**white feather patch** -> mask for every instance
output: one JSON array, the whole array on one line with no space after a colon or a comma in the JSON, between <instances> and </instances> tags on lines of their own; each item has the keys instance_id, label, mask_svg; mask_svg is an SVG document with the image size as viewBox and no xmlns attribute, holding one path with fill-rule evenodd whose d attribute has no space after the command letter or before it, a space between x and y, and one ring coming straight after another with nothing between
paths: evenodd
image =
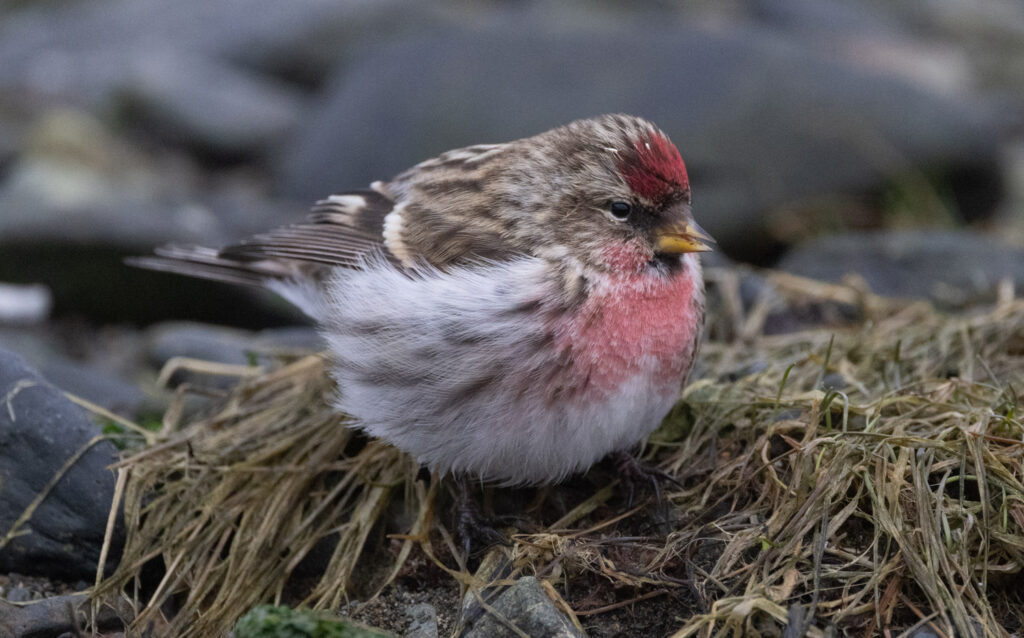
<instances>
[{"instance_id":1,"label":"white feather patch","mask_svg":"<svg viewBox=\"0 0 1024 638\"><path fill-rule=\"evenodd\" d=\"M495 145L494 147L466 158L465 161L466 164L473 164L481 162L505 150L503 145Z\"/></svg>"},{"instance_id":2,"label":"white feather patch","mask_svg":"<svg viewBox=\"0 0 1024 638\"><path fill-rule=\"evenodd\" d=\"M415 262L406 247L402 237L404 230L404 223L402 215L406 206L406 202L402 202L395 206L384 218L383 233L384 243L394 256L407 266L411 266Z\"/></svg>"},{"instance_id":3,"label":"white feather patch","mask_svg":"<svg viewBox=\"0 0 1024 638\"><path fill-rule=\"evenodd\" d=\"M327 198L326 201L337 206L340 211L354 213L366 206L366 200L362 195L348 194L341 195L332 195Z\"/></svg>"}]
</instances>

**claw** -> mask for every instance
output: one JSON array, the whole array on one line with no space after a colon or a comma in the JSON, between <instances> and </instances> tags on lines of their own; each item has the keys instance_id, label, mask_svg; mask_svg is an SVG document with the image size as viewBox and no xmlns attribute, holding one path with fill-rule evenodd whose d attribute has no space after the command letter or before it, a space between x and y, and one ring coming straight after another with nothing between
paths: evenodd
<instances>
[{"instance_id":1,"label":"claw","mask_svg":"<svg viewBox=\"0 0 1024 638\"><path fill-rule=\"evenodd\" d=\"M638 483L646 484L654 493L656 503L661 510L666 523L669 519L668 512L668 504L663 498L661 487L662 482L670 483L677 487L682 488L682 484L674 477L660 469L640 462L631 454L625 451L613 452L609 457L615 468L626 491L627 509L632 509Z\"/></svg>"},{"instance_id":2,"label":"claw","mask_svg":"<svg viewBox=\"0 0 1024 638\"><path fill-rule=\"evenodd\" d=\"M478 502L474 499L469 486L467 477L457 477L455 481L455 487L458 511L457 527L464 555L467 561L471 557L482 553L494 545L510 545L508 538L496 528L504 522L501 518L485 516L481 511ZM473 551L475 545L477 551Z\"/></svg>"}]
</instances>

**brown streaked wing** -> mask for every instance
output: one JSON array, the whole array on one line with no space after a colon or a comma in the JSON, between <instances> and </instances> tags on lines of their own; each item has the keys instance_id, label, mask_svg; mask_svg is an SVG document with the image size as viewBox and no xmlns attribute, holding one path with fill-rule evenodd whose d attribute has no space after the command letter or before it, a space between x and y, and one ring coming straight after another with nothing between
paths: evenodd
<instances>
[{"instance_id":1,"label":"brown streaked wing","mask_svg":"<svg viewBox=\"0 0 1024 638\"><path fill-rule=\"evenodd\" d=\"M401 211L403 217L401 242L405 251L441 269L451 266L483 260L503 260L520 253L502 236L501 227L490 215L480 210L466 209L455 211L451 209L436 210L428 207L410 204Z\"/></svg>"},{"instance_id":2,"label":"brown streaked wing","mask_svg":"<svg viewBox=\"0 0 1024 638\"><path fill-rule=\"evenodd\" d=\"M384 192L396 194L396 206L388 219L387 246L408 266L418 261L428 263L440 269L487 260L502 260L529 252L527 247L513 245L512 215L500 215L501 207L514 207L516 203L507 201L502 175L509 152L514 152L515 143L483 144L450 150L413 166L381 186Z\"/></svg>"}]
</instances>

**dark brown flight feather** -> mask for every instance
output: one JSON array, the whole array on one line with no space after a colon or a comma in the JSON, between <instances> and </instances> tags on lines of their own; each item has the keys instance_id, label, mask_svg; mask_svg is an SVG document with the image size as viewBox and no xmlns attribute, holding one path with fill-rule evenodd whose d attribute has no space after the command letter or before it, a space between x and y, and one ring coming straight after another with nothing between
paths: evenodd
<instances>
[{"instance_id":1,"label":"dark brown flight feather","mask_svg":"<svg viewBox=\"0 0 1024 638\"><path fill-rule=\"evenodd\" d=\"M284 280L294 278L322 280L326 277L325 266L358 267L367 256L377 254L397 263L383 241L383 220L393 208L393 201L381 193L371 190L359 190L339 194L320 201L313 208L306 222L277 228L218 250L204 247L187 245L170 245L157 248L154 256L128 258L126 262L134 266L236 284L262 286L269 280Z\"/></svg>"}]
</instances>

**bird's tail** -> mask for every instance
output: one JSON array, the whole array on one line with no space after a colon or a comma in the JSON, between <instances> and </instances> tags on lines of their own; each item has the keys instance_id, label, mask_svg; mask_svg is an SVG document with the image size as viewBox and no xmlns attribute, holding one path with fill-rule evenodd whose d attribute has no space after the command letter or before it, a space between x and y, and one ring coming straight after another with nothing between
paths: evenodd
<instances>
[{"instance_id":1,"label":"bird's tail","mask_svg":"<svg viewBox=\"0 0 1024 638\"><path fill-rule=\"evenodd\" d=\"M247 258L243 256L225 255L219 250L201 246L172 244L157 248L154 255L125 258L125 263L132 266L158 271L178 274L225 283L270 289L313 318L319 318L324 301L322 284L327 270L323 265L268 258Z\"/></svg>"},{"instance_id":2,"label":"bird's tail","mask_svg":"<svg viewBox=\"0 0 1024 638\"><path fill-rule=\"evenodd\" d=\"M173 273L234 284L264 287L272 280L292 278L296 273L284 263L274 260L248 260L222 256L218 250L201 246L172 244L157 248L152 256L129 257L124 260L128 265L153 270Z\"/></svg>"}]
</instances>

